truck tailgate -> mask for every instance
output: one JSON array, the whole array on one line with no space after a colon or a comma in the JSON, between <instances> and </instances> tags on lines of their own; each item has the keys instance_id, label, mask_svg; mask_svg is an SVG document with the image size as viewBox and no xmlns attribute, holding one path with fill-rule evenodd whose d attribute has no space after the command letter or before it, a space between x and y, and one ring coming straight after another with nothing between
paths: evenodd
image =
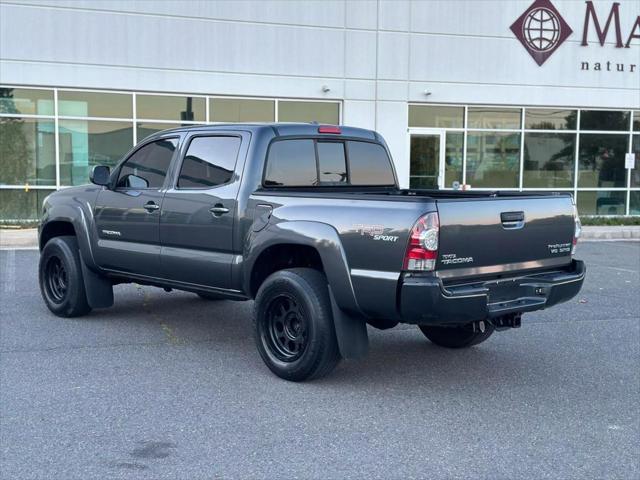
<instances>
[{"instance_id":1,"label":"truck tailgate","mask_svg":"<svg viewBox=\"0 0 640 480\"><path fill-rule=\"evenodd\" d=\"M436 268L441 278L466 277L551 267L563 266L571 263L571 251L575 226L573 205L570 195L540 196L528 196L443 199L437 201L440 225L439 252Z\"/></svg>"}]
</instances>

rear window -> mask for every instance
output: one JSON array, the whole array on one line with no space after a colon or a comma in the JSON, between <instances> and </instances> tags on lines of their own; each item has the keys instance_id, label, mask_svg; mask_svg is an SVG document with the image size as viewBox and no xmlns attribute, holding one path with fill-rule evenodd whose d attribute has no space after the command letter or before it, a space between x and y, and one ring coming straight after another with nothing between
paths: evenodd
<instances>
[{"instance_id":1,"label":"rear window","mask_svg":"<svg viewBox=\"0 0 640 480\"><path fill-rule=\"evenodd\" d=\"M328 186L352 185L365 186L395 186L395 181L390 160L384 147L375 143L356 141L327 141L323 139L294 139L274 141L269 150L264 179L264 186L279 186L294 187L323 185Z\"/></svg>"},{"instance_id":2,"label":"rear window","mask_svg":"<svg viewBox=\"0 0 640 480\"><path fill-rule=\"evenodd\" d=\"M350 141L347 142L349 163L350 183L353 185L378 185L383 186L394 185L395 181L387 152L381 145L372 143Z\"/></svg>"}]
</instances>

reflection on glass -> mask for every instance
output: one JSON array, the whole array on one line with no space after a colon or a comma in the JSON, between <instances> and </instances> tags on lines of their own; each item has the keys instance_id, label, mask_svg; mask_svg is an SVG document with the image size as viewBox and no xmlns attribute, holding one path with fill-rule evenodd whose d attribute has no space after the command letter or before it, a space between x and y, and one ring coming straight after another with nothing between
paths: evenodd
<instances>
[{"instance_id":1,"label":"reflection on glass","mask_svg":"<svg viewBox=\"0 0 640 480\"><path fill-rule=\"evenodd\" d=\"M280 101L278 105L278 121L283 122L316 122L324 124L339 124L339 103L319 102L285 101Z\"/></svg>"},{"instance_id":2,"label":"reflection on glass","mask_svg":"<svg viewBox=\"0 0 640 480\"><path fill-rule=\"evenodd\" d=\"M637 132L640 131L640 110L633 112L633 130Z\"/></svg>"},{"instance_id":3,"label":"reflection on glass","mask_svg":"<svg viewBox=\"0 0 640 480\"><path fill-rule=\"evenodd\" d=\"M143 122L141 123L137 123L137 141L139 142L149 136L158 132L169 129L177 128L183 126L178 123L157 123Z\"/></svg>"},{"instance_id":4,"label":"reflection on glass","mask_svg":"<svg viewBox=\"0 0 640 480\"><path fill-rule=\"evenodd\" d=\"M0 222L9 224L22 222L26 220L37 220L40 216L42 203L45 197L55 190L51 190L39 189L26 191L22 190L0 190Z\"/></svg>"},{"instance_id":5,"label":"reflection on glass","mask_svg":"<svg viewBox=\"0 0 640 480\"><path fill-rule=\"evenodd\" d=\"M133 126L131 122L117 122L86 120L60 120L59 127L60 176L62 185L78 185L87 183L90 169L95 165L105 165L113 167L133 145Z\"/></svg>"},{"instance_id":6,"label":"reflection on glass","mask_svg":"<svg viewBox=\"0 0 640 480\"><path fill-rule=\"evenodd\" d=\"M212 98L210 101L210 121L215 122L271 122L275 121L275 101L271 100L247 99L234 99Z\"/></svg>"},{"instance_id":7,"label":"reflection on glass","mask_svg":"<svg viewBox=\"0 0 640 480\"><path fill-rule=\"evenodd\" d=\"M562 133L538 133L526 132L524 143L524 163L523 184L524 188L569 188L573 187L575 148L576 134Z\"/></svg>"},{"instance_id":8,"label":"reflection on glass","mask_svg":"<svg viewBox=\"0 0 640 480\"><path fill-rule=\"evenodd\" d=\"M464 119L464 108L460 107L421 105L409 105L409 127L426 127L449 128L462 128Z\"/></svg>"},{"instance_id":9,"label":"reflection on glass","mask_svg":"<svg viewBox=\"0 0 640 480\"><path fill-rule=\"evenodd\" d=\"M181 121L185 122L190 121L205 122L205 99L201 97L172 96L137 94L136 99L136 113L138 119Z\"/></svg>"},{"instance_id":10,"label":"reflection on glass","mask_svg":"<svg viewBox=\"0 0 640 480\"><path fill-rule=\"evenodd\" d=\"M3 88L0 88L0 113L13 114L38 115L54 115L54 96L52 90L15 88Z\"/></svg>"},{"instance_id":11,"label":"reflection on glass","mask_svg":"<svg viewBox=\"0 0 640 480\"><path fill-rule=\"evenodd\" d=\"M632 144L632 152L635 153L635 168L631 170L631 187L640 187L640 135L633 135Z\"/></svg>"},{"instance_id":12,"label":"reflection on glass","mask_svg":"<svg viewBox=\"0 0 640 480\"><path fill-rule=\"evenodd\" d=\"M331 184L340 183L347 184L347 172L344 146L344 142L317 142L319 178L321 183L329 183Z\"/></svg>"},{"instance_id":13,"label":"reflection on glass","mask_svg":"<svg viewBox=\"0 0 640 480\"><path fill-rule=\"evenodd\" d=\"M215 136L213 137L195 137L191 141L181 167L178 182L178 188L197 188L212 187L224 184L232 180L241 141L240 137Z\"/></svg>"},{"instance_id":14,"label":"reflection on glass","mask_svg":"<svg viewBox=\"0 0 640 480\"><path fill-rule=\"evenodd\" d=\"M349 178L352 185L390 186L395 184L391 162L386 150L381 145L373 143L358 141L349 141L346 142L349 165Z\"/></svg>"},{"instance_id":15,"label":"reflection on glass","mask_svg":"<svg viewBox=\"0 0 640 480\"><path fill-rule=\"evenodd\" d=\"M630 194L630 209L629 214L632 215L640 215L640 191L631 191Z\"/></svg>"},{"instance_id":16,"label":"reflection on glass","mask_svg":"<svg viewBox=\"0 0 640 480\"><path fill-rule=\"evenodd\" d=\"M273 142L269 149L267 164L264 181L264 186L311 186L317 184L317 177L315 149L313 140L303 139L305 140L286 140Z\"/></svg>"},{"instance_id":17,"label":"reflection on glass","mask_svg":"<svg viewBox=\"0 0 640 480\"><path fill-rule=\"evenodd\" d=\"M626 183L624 163L628 142L628 135L602 134L580 134L578 187L625 187Z\"/></svg>"},{"instance_id":18,"label":"reflection on glass","mask_svg":"<svg viewBox=\"0 0 640 480\"><path fill-rule=\"evenodd\" d=\"M466 183L472 187L485 188L517 188L519 180L519 166L520 134L514 133L484 132L469 132L467 138L467 171Z\"/></svg>"},{"instance_id":19,"label":"reflection on glass","mask_svg":"<svg viewBox=\"0 0 640 480\"><path fill-rule=\"evenodd\" d=\"M521 109L484 107L468 107L468 128L499 129L519 129L521 124Z\"/></svg>"},{"instance_id":20,"label":"reflection on glass","mask_svg":"<svg viewBox=\"0 0 640 480\"><path fill-rule=\"evenodd\" d=\"M446 135L445 160L445 182L444 187L452 187L453 182L457 182L462 183L463 142L463 133L447 132Z\"/></svg>"},{"instance_id":21,"label":"reflection on glass","mask_svg":"<svg viewBox=\"0 0 640 480\"><path fill-rule=\"evenodd\" d=\"M438 188L438 180L440 149L440 135L412 135L410 147L410 188Z\"/></svg>"},{"instance_id":22,"label":"reflection on glass","mask_svg":"<svg viewBox=\"0 0 640 480\"><path fill-rule=\"evenodd\" d=\"M55 185L55 125L53 120L46 120L19 118L10 118L2 117L0 121L0 184L9 185Z\"/></svg>"},{"instance_id":23,"label":"reflection on glass","mask_svg":"<svg viewBox=\"0 0 640 480\"><path fill-rule=\"evenodd\" d=\"M624 191L578 191L577 198L577 206L580 215L624 215L626 212L626 197L627 193Z\"/></svg>"},{"instance_id":24,"label":"reflection on glass","mask_svg":"<svg viewBox=\"0 0 640 480\"><path fill-rule=\"evenodd\" d=\"M527 108L525 112L525 129L548 130L572 130L576 129L577 119L577 110L547 109L539 109Z\"/></svg>"},{"instance_id":25,"label":"reflection on glass","mask_svg":"<svg viewBox=\"0 0 640 480\"><path fill-rule=\"evenodd\" d=\"M63 116L86 117L121 118L131 118L133 115L132 98L131 94L99 92L66 91L58 90L58 105L59 115Z\"/></svg>"},{"instance_id":26,"label":"reflection on glass","mask_svg":"<svg viewBox=\"0 0 640 480\"><path fill-rule=\"evenodd\" d=\"M630 111L614 111L592 110L581 110L580 129L583 130L619 131L628 131L630 127Z\"/></svg>"}]
</instances>

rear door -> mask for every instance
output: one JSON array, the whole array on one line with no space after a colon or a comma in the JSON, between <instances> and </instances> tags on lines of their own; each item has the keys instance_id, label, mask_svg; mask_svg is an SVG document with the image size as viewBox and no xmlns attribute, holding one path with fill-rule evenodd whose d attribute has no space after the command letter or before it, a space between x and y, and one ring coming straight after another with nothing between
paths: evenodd
<instances>
[{"instance_id":1,"label":"rear door","mask_svg":"<svg viewBox=\"0 0 640 480\"><path fill-rule=\"evenodd\" d=\"M219 288L229 288L231 283L231 267L233 259L233 230L237 207L236 199L240 182L240 171L236 168L239 158L245 158L249 133L221 132L214 135L192 134L186 140L182 149L183 155L172 186L164 196L160 225L160 238L162 245L162 268L164 277L187 283Z\"/></svg>"},{"instance_id":2,"label":"rear door","mask_svg":"<svg viewBox=\"0 0 640 480\"><path fill-rule=\"evenodd\" d=\"M440 222L439 256L436 268L442 277L480 275L565 265L571 262L571 250L574 232L573 204L570 195L499 198L501 197L448 199L438 200L437 205Z\"/></svg>"},{"instance_id":3,"label":"rear door","mask_svg":"<svg viewBox=\"0 0 640 480\"><path fill-rule=\"evenodd\" d=\"M159 228L160 210L164 193L164 185L168 170L178 144L179 137L167 137L144 144L135 150L120 167L113 189L103 189L98 196L95 208L95 216L98 238L98 247L95 252L95 257L98 264L104 268L155 277L160 275L160 257Z\"/></svg>"}]
</instances>

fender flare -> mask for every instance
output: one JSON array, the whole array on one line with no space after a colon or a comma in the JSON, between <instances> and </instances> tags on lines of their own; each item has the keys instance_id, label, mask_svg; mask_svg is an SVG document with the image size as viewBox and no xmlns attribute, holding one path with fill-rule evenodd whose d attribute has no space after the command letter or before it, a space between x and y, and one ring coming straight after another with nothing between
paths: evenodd
<instances>
[{"instance_id":1,"label":"fender flare","mask_svg":"<svg viewBox=\"0 0 640 480\"><path fill-rule=\"evenodd\" d=\"M76 234L79 250L82 272L82 276L89 305L93 308L104 308L112 306L114 302L112 282L100 273L100 269L94 261L91 237L92 228L94 224L90 206L86 204L89 214L88 216L81 204L75 205L60 204L51 206L42 221L41 235L48 222L66 222L72 225Z\"/></svg>"},{"instance_id":2,"label":"fender flare","mask_svg":"<svg viewBox=\"0 0 640 480\"><path fill-rule=\"evenodd\" d=\"M312 247L319 253L328 283L335 330L341 354L345 358L359 358L365 355L368 349L368 338L365 318L358 305L352 283L347 259L337 231L330 225L321 222L303 221L282 221L270 224L264 229L251 235L249 239L244 262L243 285L245 292L250 292L251 274L256 261L267 248L281 244L294 244Z\"/></svg>"}]
</instances>

